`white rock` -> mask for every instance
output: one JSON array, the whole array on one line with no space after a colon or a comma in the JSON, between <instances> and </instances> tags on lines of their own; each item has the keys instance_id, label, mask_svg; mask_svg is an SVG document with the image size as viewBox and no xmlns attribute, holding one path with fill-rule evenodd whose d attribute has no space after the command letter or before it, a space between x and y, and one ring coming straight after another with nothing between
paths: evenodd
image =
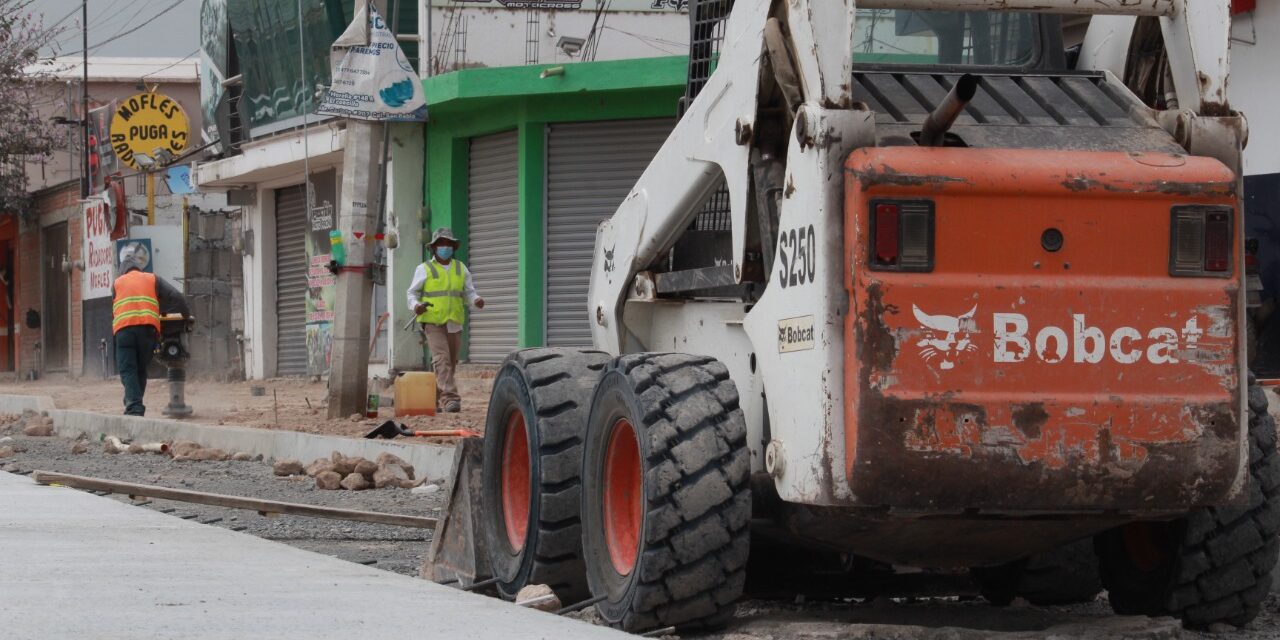
<instances>
[{"instance_id":1,"label":"white rock","mask_svg":"<svg viewBox=\"0 0 1280 640\"><path fill-rule=\"evenodd\" d=\"M426 495L434 494L440 490L439 486L435 484L425 484L412 489L411 493L415 494Z\"/></svg>"}]
</instances>

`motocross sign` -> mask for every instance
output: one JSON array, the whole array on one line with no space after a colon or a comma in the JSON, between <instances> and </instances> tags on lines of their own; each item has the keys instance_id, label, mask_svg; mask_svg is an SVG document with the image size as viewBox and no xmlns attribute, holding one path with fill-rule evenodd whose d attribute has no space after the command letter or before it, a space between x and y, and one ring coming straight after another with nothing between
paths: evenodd
<instances>
[{"instance_id":1,"label":"motocross sign","mask_svg":"<svg viewBox=\"0 0 1280 640\"><path fill-rule=\"evenodd\" d=\"M110 138L112 149L121 162L135 169L146 168L139 164L137 154L145 154L154 159L159 150L165 150L176 156L188 147L189 139L189 122L183 109L177 101L165 95L156 93L140 93L119 102L111 123Z\"/></svg>"}]
</instances>

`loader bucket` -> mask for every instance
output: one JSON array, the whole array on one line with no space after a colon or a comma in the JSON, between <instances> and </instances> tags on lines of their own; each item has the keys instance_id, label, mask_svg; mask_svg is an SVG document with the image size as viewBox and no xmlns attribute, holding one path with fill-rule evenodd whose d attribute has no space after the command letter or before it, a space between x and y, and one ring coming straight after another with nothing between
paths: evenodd
<instances>
[{"instance_id":1,"label":"loader bucket","mask_svg":"<svg viewBox=\"0 0 1280 640\"><path fill-rule=\"evenodd\" d=\"M422 578L462 589L492 577L482 525L482 463L483 437L469 437L458 440L455 450L452 482L428 554L421 571Z\"/></svg>"}]
</instances>

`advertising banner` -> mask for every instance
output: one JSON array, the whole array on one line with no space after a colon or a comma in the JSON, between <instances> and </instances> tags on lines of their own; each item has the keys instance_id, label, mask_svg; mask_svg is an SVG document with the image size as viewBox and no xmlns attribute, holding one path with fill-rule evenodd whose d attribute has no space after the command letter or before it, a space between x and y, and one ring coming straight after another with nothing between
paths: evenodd
<instances>
[{"instance_id":1,"label":"advertising banner","mask_svg":"<svg viewBox=\"0 0 1280 640\"><path fill-rule=\"evenodd\" d=\"M147 169L138 160L138 154L144 154L157 164L163 164L157 156L166 153L177 157L188 147L190 130L188 119L180 104L170 97L156 93L139 93L119 103L110 126L110 141L113 149L121 162L134 169Z\"/></svg>"},{"instance_id":2,"label":"advertising banner","mask_svg":"<svg viewBox=\"0 0 1280 640\"><path fill-rule=\"evenodd\" d=\"M365 5L357 14L347 32L336 42L334 47L331 84L315 113L373 121L396 121L425 122L427 110L423 90L416 73L391 32L375 8ZM367 45L337 46L361 39L366 28L368 32Z\"/></svg>"},{"instance_id":3,"label":"advertising banner","mask_svg":"<svg viewBox=\"0 0 1280 640\"><path fill-rule=\"evenodd\" d=\"M83 228L85 267L82 273L82 299L87 300L111 296L111 288L114 278L114 243L111 237L110 218L111 214L107 205L101 198L91 198L84 203L83 210L84 219Z\"/></svg>"},{"instance_id":4,"label":"advertising banner","mask_svg":"<svg viewBox=\"0 0 1280 640\"><path fill-rule=\"evenodd\" d=\"M595 11L602 0L431 0L432 6L444 8L469 7L520 9L558 9ZM610 12L663 11L679 11L688 9L688 0L610 0L604 10Z\"/></svg>"}]
</instances>

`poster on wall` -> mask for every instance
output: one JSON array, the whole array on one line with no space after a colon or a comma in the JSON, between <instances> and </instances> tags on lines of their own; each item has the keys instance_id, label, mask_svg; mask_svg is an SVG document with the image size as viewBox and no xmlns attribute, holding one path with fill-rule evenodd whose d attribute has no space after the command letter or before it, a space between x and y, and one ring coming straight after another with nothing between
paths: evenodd
<instances>
[{"instance_id":1,"label":"poster on wall","mask_svg":"<svg viewBox=\"0 0 1280 640\"><path fill-rule=\"evenodd\" d=\"M369 13L357 12L353 23L334 46L331 83L315 113L372 121L425 122L427 110L422 84L395 37L374 7L365 5ZM361 44L363 33L368 30L367 45ZM337 46L351 41L354 46Z\"/></svg>"},{"instance_id":2,"label":"poster on wall","mask_svg":"<svg viewBox=\"0 0 1280 640\"><path fill-rule=\"evenodd\" d=\"M487 8L528 9L556 9L579 10L583 9L595 11L600 0L430 0L433 7L464 7L471 6ZM688 0L610 0L605 9L610 12L661 11L680 11L688 9Z\"/></svg>"},{"instance_id":3,"label":"poster on wall","mask_svg":"<svg viewBox=\"0 0 1280 640\"><path fill-rule=\"evenodd\" d=\"M100 198L96 197L85 201L83 209L84 220L83 227L85 266L82 272L82 299L87 300L111 296L111 288L114 278L115 254L110 225L112 219L107 203Z\"/></svg>"},{"instance_id":4,"label":"poster on wall","mask_svg":"<svg viewBox=\"0 0 1280 640\"><path fill-rule=\"evenodd\" d=\"M328 374L331 355L332 338L331 334L336 296L335 278L328 268L331 257L329 233L334 229L335 216L338 194L338 173L332 170L312 175L305 246L308 262L306 299L306 340L308 355L308 376L320 376Z\"/></svg>"}]
</instances>

